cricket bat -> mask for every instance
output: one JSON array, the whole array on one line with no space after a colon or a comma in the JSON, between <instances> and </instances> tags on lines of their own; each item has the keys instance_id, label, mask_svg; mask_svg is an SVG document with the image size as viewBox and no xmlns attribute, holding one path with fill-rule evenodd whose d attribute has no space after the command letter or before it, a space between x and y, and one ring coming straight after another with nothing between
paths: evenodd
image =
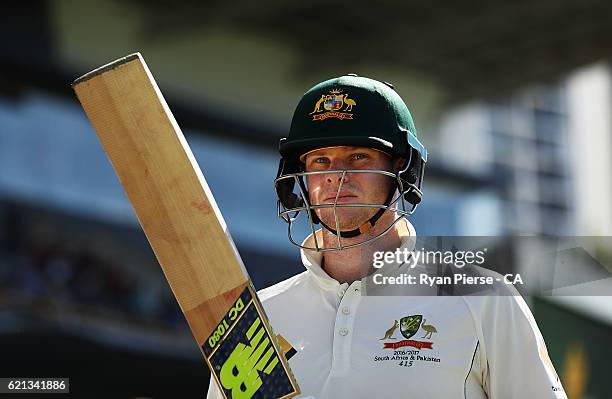
<instances>
[{"instance_id":1,"label":"cricket bat","mask_svg":"<svg viewBox=\"0 0 612 399\"><path fill-rule=\"evenodd\" d=\"M300 393L285 356L274 334L218 207L188 144L141 55L135 53L99 68L77 79L72 85L122 185L191 330L221 391L226 398L245 399L292 398Z\"/></svg>"}]
</instances>

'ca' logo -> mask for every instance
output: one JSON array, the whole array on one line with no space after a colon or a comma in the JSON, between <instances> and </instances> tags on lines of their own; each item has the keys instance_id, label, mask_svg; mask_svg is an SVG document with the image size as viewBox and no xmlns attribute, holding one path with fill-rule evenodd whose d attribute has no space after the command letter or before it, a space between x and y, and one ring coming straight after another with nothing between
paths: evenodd
<instances>
[{"instance_id":1,"label":"'ca' logo","mask_svg":"<svg viewBox=\"0 0 612 399\"><path fill-rule=\"evenodd\" d=\"M400 331L403 336L408 339L412 337L419 330L421 323L422 319L422 315L410 315L412 316L407 316L400 319Z\"/></svg>"}]
</instances>

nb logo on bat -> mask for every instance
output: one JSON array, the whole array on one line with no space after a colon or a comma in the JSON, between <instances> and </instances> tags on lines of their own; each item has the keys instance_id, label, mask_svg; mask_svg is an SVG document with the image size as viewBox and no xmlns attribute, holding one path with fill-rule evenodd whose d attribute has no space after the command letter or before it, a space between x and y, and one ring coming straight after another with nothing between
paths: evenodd
<instances>
[{"instance_id":1,"label":"nb logo on bat","mask_svg":"<svg viewBox=\"0 0 612 399\"><path fill-rule=\"evenodd\" d=\"M246 333L250 346L239 342L223 365L220 372L220 381L225 389L230 390L234 399L250 399L262 385L262 380L259 372L269 375L279 362L278 356L274 356L275 352L267 336L259 318L256 318Z\"/></svg>"},{"instance_id":2,"label":"nb logo on bat","mask_svg":"<svg viewBox=\"0 0 612 399\"><path fill-rule=\"evenodd\" d=\"M202 346L205 357L222 392L224 398L230 399L256 399L287 398L297 392L297 387L292 380L283 358L279 357L285 355L280 343L265 325L265 315L253 299L255 295L250 287L246 287L242 293L210 336ZM285 342L288 355L292 349L291 345Z\"/></svg>"}]
</instances>

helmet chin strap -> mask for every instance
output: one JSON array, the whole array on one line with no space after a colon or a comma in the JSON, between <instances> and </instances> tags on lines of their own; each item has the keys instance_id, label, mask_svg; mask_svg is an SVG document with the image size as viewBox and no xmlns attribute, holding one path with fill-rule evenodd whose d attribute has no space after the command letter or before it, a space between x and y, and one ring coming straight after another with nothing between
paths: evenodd
<instances>
[{"instance_id":1,"label":"helmet chin strap","mask_svg":"<svg viewBox=\"0 0 612 399\"><path fill-rule=\"evenodd\" d=\"M386 209L381 207L371 218L357 228L352 230L346 231L339 231L330 227L321 220L319 221L323 227L335 235L338 235L338 231L340 236L340 237L345 238L353 238L365 233L371 230L383 214ZM384 203L384 205L388 207L391 202L396 189L397 188L393 187Z\"/></svg>"}]
</instances>

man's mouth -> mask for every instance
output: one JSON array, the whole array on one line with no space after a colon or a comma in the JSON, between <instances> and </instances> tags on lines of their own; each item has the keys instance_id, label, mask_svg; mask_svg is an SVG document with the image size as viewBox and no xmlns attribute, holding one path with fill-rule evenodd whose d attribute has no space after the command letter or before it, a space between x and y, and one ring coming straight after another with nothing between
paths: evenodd
<instances>
[{"instance_id":1,"label":"man's mouth","mask_svg":"<svg viewBox=\"0 0 612 399\"><path fill-rule=\"evenodd\" d=\"M357 196L349 194L338 195L337 199L337 203L346 202L351 202L353 198L357 198ZM330 197L325 198L323 202L326 203L333 203L336 201L336 197L335 195Z\"/></svg>"}]
</instances>

